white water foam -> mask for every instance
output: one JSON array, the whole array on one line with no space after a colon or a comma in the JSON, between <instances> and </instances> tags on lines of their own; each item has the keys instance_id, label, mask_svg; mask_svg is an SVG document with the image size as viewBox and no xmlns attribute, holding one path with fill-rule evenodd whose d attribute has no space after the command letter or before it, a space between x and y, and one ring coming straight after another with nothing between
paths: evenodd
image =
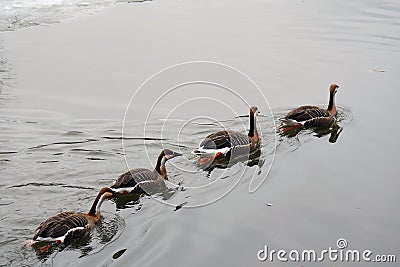
<instances>
[{"instance_id":1,"label":"white water foam","mask_svg":"<svg viewBox=\"0 0 400 267\"><path fill-rule=\"evenodd\" d=\"M99 10L117 3L126 2L134 2L136 1L120 0L2 0L0 3L0 31L11 31L32 26L60 22L79 14L86 13L90 14Z\"/></svg>"}]
</instances>

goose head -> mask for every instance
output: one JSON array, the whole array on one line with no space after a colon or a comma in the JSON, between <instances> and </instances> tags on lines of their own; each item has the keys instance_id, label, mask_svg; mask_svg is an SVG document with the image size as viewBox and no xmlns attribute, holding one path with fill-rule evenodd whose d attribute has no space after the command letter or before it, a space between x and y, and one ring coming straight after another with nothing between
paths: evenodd
<instances>
[{"instance_id":1,"label":"goose head","mask_svg":"<svg viewBox=\"0 0 400 267\"><path fill-rule=\"evenodd\" d=\"M335 84L331 84L329 88L329 91L335 93L337 93L337 91L339 87L339 85Z\"/></svg>"},{"instance_id":2,"label":"goose head","mask_svg":"<svg viewBox=\"0 0 400 267\"><path fill-rule=\"evenodd\" d=\"M182 156L182 154L168 149L165 149L160 153L163 154L163 157L165 161L166 161L175 157Z\"/></svg>"},{"instance_id":3,"label":"goose head","mask_svg":"<svg viewBox=\"0 0 400 267\"><path fill-rule=\"evenodd\" d=\"M258 106L252 106L250 109L250 113L255 114L253 115L258 115L260 113L257 107Z\"/></svg>"}]
</instances>

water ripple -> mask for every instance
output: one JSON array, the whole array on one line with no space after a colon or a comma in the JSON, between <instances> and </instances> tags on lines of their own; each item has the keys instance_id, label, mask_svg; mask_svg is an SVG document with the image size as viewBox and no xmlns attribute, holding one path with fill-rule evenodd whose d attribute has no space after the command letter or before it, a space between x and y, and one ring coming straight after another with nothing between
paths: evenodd
<instances>
[{"instance_id":1,"label":"water ripple","mask_svg":"<svg viewBox=\"0 0 400 267\"><path fill-rule=\"evenodd\" d=\"M69 184L51 182L47 183L33 182L28 183L10 186L7 188L17 188L33 186L36 187L57 187L70 188L87 190L91 190L95 189L93 187L89 187L72 185L67 185Z\"/></svg>"},{"instance_id":2,"label":"water ripple","mask_svg":"<svg viewBox=\"0 0 400 267\"><path fill-rule=\"evenodd\" d=\"M27 148L30 149L37 149L50 146L57 145L67 145L80 144L92 142L97 142L100 140L94 139L85 139L87 140L79 141L64 141L56 142L48 144L44 144L31 147Z\"/></svg>"},{"instance_id":3,"label":"water ripple","mask_svg":"<svg viewBox=\"0 0 400 267\"><path fill-rule=\"evenodd\" d=\"M115 140L136 140L153 141L159 141L168 140L164 138L146 137L132 137L114 136L105 136L101 137L104 139Z\"/></svg>"}]
</instances>

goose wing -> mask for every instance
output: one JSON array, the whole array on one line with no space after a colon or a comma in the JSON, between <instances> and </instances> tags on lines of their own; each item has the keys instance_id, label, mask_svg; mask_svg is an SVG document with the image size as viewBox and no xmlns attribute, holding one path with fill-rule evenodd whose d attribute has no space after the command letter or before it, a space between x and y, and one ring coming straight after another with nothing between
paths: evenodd
<instances>
[{"instance_id":1,"label":"goose wing","mask_svg":"<svg viewBox=\"0 0 400 267\"><path fill-rule=\"evenodd\" d=\"M230 131L223 130L225 131L220 131L209 135L200 143L200 147L204 149L220 149L228 147L232 147L241 145L245 145L249 144L249 140L248 136L241 133Z\"/></svg>"},{"instance_id":2,"label":"goose wing","mask_svg":"<svg viewBox=\"0 0 400 267\"><path fill-rule=\"evenodd\" d=\"M305 127L321 127L325 126L330 125L330 124L334 119L333 115L328 117L317 117L306 121L304 124Z\"/></svg>"},{"instance_id":3,"label":"goose wing","mask_svg":"<svg viewBox=\"0 0 400 267\"><path fill-rule=\"evenodd\" d=\"M141 168L137 168L120 175L111 187L112 188L130 188L135 187L138 183L148 181L157 180L158 176L156 173L147 169Z\"/></svg>"},{"instance_id":4,"label":"goose wing","mask_svg":"<svg viewBox=\"0 0 400 267\"><path fill-rule=\"evenodd\" d=\"M288 113L285 117L285 119L296 120L294 121L301 122L318 118L329 117L330 115L327 110L314 106L302 106L300 107L295 109Z\"/></svg>"},{"instance_id":5,"label":"goose wing","mask_svg":"<svg viewBox=\"0 0 400 267\"><path fill-rule=\"evenodd\" d=\"M82 236L86 233L86 230L89 223L88 218L84 214L72 212L63 212L58 214L51 217L45 221L41 223L35 231L35 236L34 234L33 240L52 240L61 238L63 240L68 237L75 238Z\"/></svg>"}]
</instances>

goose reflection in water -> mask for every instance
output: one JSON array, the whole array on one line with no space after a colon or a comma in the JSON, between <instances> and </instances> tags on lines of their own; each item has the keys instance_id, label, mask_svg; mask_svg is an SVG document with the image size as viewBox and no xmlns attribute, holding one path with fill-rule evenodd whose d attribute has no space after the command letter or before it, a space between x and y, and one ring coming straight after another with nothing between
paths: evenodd
<instances>
[{"instance_id":1,"label":"goose reflection in water","mask_svg":"<svg viewBox=\"0 0 400 267\"><path fill-rule=\"evenodd\" d=\"M313 135L320 138L325 136L330 135L329 140L330 143L335 143L337 140L343 129L337 122L338 121L334 120L327 126L323 127L307 128L307 129L312 131L315 134ZM305 129L304 127L293 127L285 125L280 125L279 129L279 133L281 136L285 136L290 138L300 134L298 133Z\"/></svg>"},{"instance_id":2,"label":"goose reflection in water","mask_svg":"<svg viewBox=\"0 0 400 267\"><path fill-rule=\"evenodd\" d=\"M146 185L148 186L143 186L144 192L133 192L121 195L120 195L112 200L116 205L117 210L120 210L130 208L135 208L138 212L141 208L140 200L145 196L150 196L161 199L161 200L165 201L169 199L177 192L178 188L176 186L173 188L168 187L165 181L158 181L160 182Z\"/></svg>"},{"instance_id":3,"label":"goose reflection in water","mask_svg":"<svg viewBox=\"0 0 400 267\"><path fill-rule=\"evenodd\" d=\"M202 158L198 159L196 163L198 167L210 173L213 169L218 168L226 168L230 167L239 162L243 162L249 167L253 166L258 165L263 161L260 160L261 154L261 148L259 144L257 147L250 151L249 149L235 153L236 152L229 152L225 155L218 155L218 154L214 157L212 161L207 160L203 162Z\"/></svg>"}]
</instances>

